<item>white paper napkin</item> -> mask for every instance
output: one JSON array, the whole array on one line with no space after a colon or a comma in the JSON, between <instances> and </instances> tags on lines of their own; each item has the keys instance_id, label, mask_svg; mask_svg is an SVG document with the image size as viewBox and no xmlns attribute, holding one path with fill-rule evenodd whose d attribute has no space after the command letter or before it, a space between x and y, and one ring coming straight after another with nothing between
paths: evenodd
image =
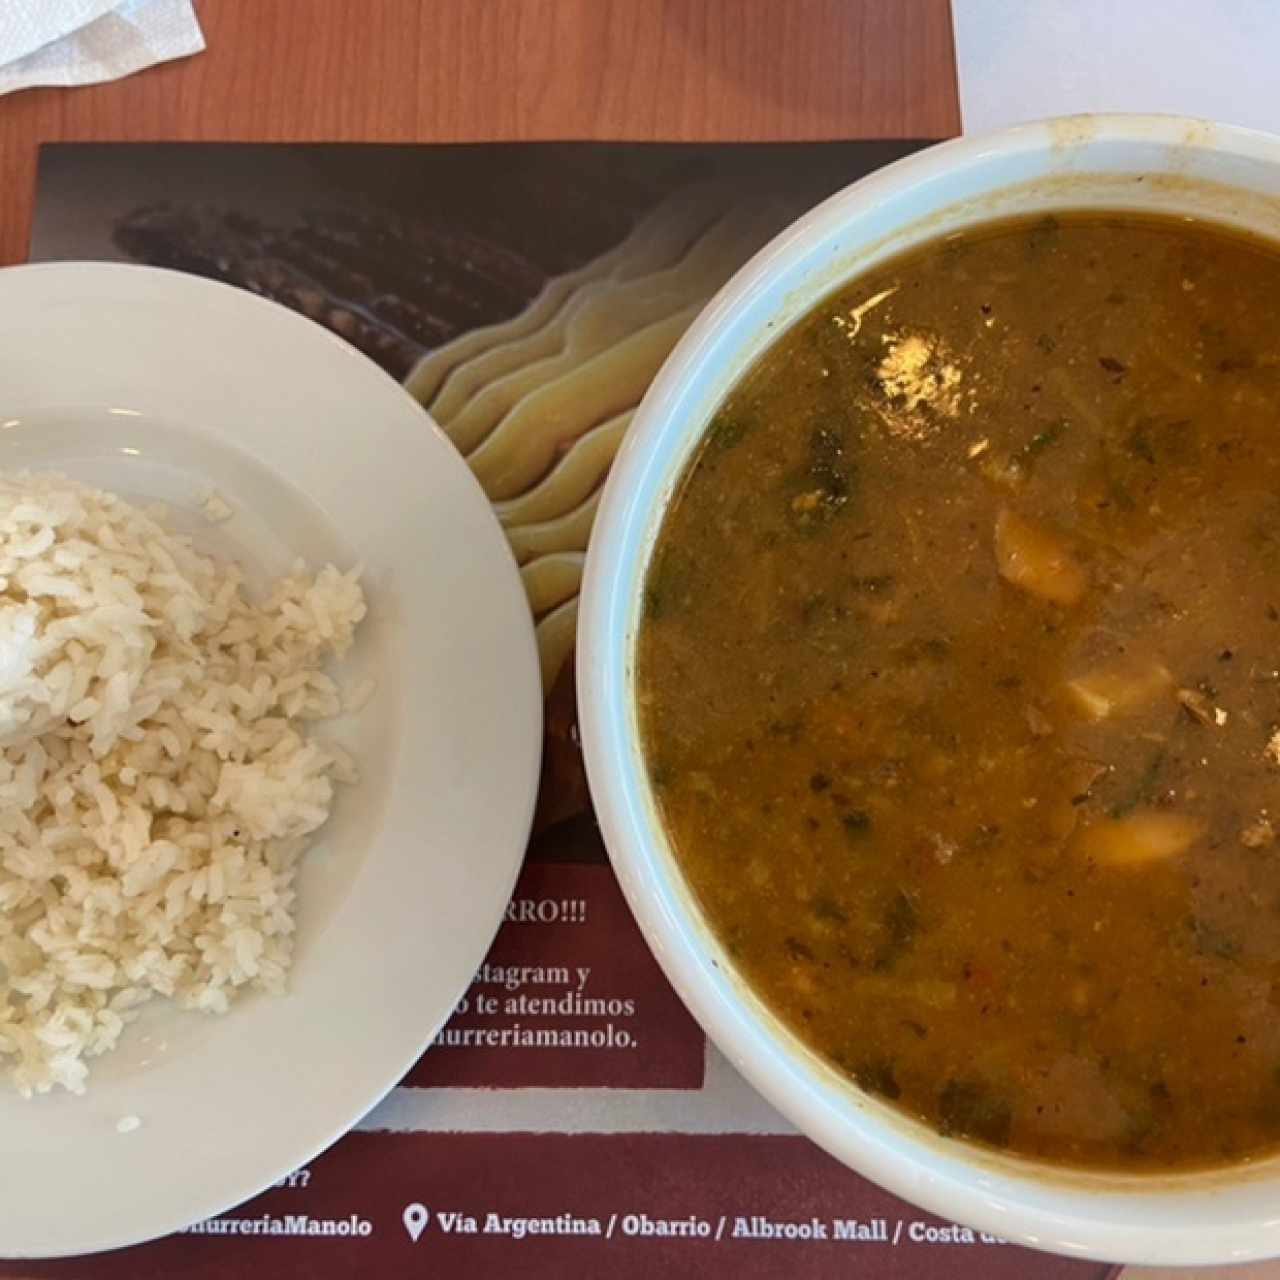
<instances>
[{"instance_id":1,"label":"white paper napkin","mask_svg":"<svg viewBox=\"0 0 1280 1280\"><path fill-rule=\"evenodd\" d=\"M1280 95L1277 91L1276 59L1280 48L1280 4L1275 0L952 0L960 97L964 130L976 132L1048 115L1113 111L1164 112L1202 117L1280 132Z\"/></svg>"},{"instance_id":2,"label":"white paper napkin","mask_svg":"<svg viewBox=\"0 0 1280 1280\"><path fill-rule=\"evenodd\" d=\"M68 86L95 83L119 78L156 63L196 53L204 48L203 37L190 0L0 0L0 94L37 86Z\"/></svg>"}]
</instances>

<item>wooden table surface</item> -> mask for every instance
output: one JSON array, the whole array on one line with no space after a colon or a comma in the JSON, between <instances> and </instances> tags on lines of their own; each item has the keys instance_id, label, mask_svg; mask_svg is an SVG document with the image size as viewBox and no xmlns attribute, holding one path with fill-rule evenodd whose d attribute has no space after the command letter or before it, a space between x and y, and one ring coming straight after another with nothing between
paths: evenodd
<instances>
[{"instance_id":1,"label":"wooden table surface","mask_svg":"<svg viewBox=\"0 0 1280 1280\"><path fill-rule=\"evenodd\" d=\"M25 260L39 144L59 140L432 141L562 138L704 140L948 136L959 131L949 0L196 0L209 47L204 53L103 86L27 91L0 99L0 265Z\"/></svg>"},{"instance_id":2,"label":"wooden table surface","mask_svg":"<svg viewBox=\"0 0 1280 1280\"><path fill-rule=\"evenodd\" d=\"M959 131L949 0L196 0L208 47L204 53L103 86L28 91L0 99L0 266L26 258L39 144L54 141L438 141L548 139L756 140L948 136Z\"/></svg>"}]
</instances>

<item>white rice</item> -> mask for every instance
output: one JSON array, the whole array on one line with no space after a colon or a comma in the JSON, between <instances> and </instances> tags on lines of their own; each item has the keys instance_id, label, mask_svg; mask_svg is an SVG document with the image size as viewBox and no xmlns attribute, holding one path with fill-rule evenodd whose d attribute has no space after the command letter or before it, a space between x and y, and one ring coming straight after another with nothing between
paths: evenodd
<instances>
[{"instance_id":1,"label":"white rice","mask_svg":"<svg viewBox=\"0 0 1280 1280\"><path fill-rule=\"evenodd\" d=\"M366 609L357 574L327 566L311 577L300 563L257 604L245 600L239 567L204 558L150 515L116 497L50 474L0 474L0 1068L26 1096L60 1086L80 1093L88 1075L87 1059L111 1049L140 1005L157 994L185 1006L221 1014L244 989L283 992L291 959L295 872L307 839L329 816L334 782L355 780L352 764L337 748L305 736L302 722L338 714L343 701L321 664L346 650Z\"/></svg>"}]
</instances>

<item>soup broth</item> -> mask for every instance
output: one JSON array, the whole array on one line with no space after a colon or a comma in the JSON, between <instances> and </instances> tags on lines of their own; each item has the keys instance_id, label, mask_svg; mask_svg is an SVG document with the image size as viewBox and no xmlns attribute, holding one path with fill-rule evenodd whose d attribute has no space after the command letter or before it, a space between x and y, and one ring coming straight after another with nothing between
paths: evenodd
<instances>
[{"instance_id":1,"label":"soup broth","mask_svg":"<svg viewBox=\"0 0 1280 1280\"><path fill-rule=\"evenodd\" d=\"M922 247L855 280L802 319L749 372L716 414L667 514L650 559L636 658L636 692L651 782L672 846L712 925L744 976L796 1033L863 1087L949 1134L1065 1164L1160 1170L1233 1161L1280 1145L1280 367L1280 256L1269 246L1191 221L1083 213L996 224Z\"/></svg>"}]
</instances>

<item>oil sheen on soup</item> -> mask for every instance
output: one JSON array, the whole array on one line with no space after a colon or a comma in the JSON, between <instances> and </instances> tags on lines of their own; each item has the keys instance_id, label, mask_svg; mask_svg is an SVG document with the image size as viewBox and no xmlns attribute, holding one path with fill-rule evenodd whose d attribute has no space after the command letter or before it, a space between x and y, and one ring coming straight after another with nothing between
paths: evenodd
<instances>
[{"instance_id":1,"label":"oil sheen on soup","mask_svg":"<svg viewBox=\"0 0 1280 1280\"><path fill-rule=\"evenodd\" d=\"M1237 1160L1280 1144L1280 347L1276 329L1280 258L1271 248L1208 226L1118 214L1079 214L997 224L915 251L853 282L794 326L741 382L714 418L659 533L647 575L635 681L651 783L675 851L710 921L746 979L802 1038L866 1088L949 1134L1061 1163L1131 1169L1200 1166Z\"/></svg>"}]
</instances>

